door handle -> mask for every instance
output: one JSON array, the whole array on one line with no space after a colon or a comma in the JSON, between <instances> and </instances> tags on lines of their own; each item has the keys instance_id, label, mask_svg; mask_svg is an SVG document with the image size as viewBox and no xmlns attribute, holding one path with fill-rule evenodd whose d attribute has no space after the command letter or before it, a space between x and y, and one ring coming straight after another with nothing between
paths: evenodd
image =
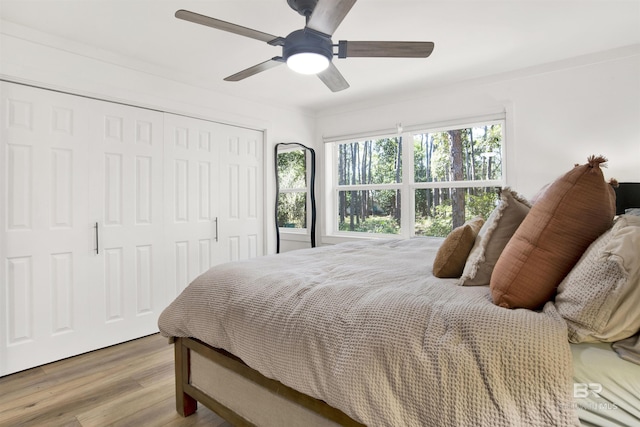
<instances>
[{"instance_id":1,"label":"door handle","mask_svg":"<svg viewBox=\"0 0 640 427\"><path fill-rule=\"evenodd\" d=\"M95 226L95 231L96 249L95 247L96 254L99 254L99 226L98 222L96 222L94 228Z\"/></svg>"},{"instance_id":2,"label":"door handle","mask_svg":"<svg viewBox=\"0 0 640 427\"><path fill-rule=\"evenodd\" d=\"M215 217L215 241L218 242L218 217Z\"/></svg>"}]
</instances>

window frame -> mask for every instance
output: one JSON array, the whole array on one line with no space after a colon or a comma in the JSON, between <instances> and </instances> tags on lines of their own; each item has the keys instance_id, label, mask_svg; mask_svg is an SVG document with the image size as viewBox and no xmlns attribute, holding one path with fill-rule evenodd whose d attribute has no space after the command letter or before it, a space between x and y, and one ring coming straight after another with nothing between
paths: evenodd
<instances>
[{"instance_id":1,"label":"window frame","mask_svg":"<svg viewBox=\"0 0 640 427\"><path fill-rule=\"evenodd\" d=\"M437 124L412 126L401 132L390 130L386 132L375 132L332 138L325 141L325 198L327 202L325 210L325 240L330 243L337 243L344 240L382 238L415 238L416 215L415 196L416 190L442 188L505 187L507 180L507 150L508 138L506 113L500 113L480 117L445 122ZM500 123L502 136L500 151L501 159L501 178L494 180L473 180L422 182L415 182L414 147L414 135L485 126ZM402 150L402 182L387 184L358 184L338 185L338 145L393 137L398 137L403 145ZM340 191L353 191L355 190L400 190L401 203L400 230L399 234L386 234L339 230L337 210Z\"/></svg>"}]
</instances>

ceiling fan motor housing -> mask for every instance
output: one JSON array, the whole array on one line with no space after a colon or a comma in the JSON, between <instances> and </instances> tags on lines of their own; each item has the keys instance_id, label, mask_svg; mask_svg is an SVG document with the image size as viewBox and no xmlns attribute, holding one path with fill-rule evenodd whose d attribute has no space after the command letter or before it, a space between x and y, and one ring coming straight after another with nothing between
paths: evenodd
<instances>
[{"instance_id":1,"label":"ceiling fan motor housing","mask_svg":"<svg viewBox=\"0 0 640 427\"><path fill-rule=\"evenodd\" d=\"M301 53L316 53L324 56L331 62L333 55L333 45L331 39L322 36L311 31L302 30L298 30L289 34L286 38L283 48L283 57L285 61L291 56Z\"/></svg>"},{"instance_id":2,"label":"ceiling fan motor housing","mask_svg":"<svg viewBox=\"0 0 640 427\"><path fill-rule=\"evenodd\" d=\"M287 2L291 8L298 12L301 15L306 17L310 16L314 9L318 1L319 0L287 0Z\"/></svg>"}]
</instances>

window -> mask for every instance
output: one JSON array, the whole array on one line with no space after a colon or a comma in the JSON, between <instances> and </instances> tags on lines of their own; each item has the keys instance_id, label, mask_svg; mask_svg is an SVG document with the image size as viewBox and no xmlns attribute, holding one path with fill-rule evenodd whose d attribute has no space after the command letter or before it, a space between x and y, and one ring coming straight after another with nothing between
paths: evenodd
<instances>
[{"instance_id":1,"label":"window","mask_svg":"<svg viewBox=\"0 0 640 427\"><path fill-rule=\"evenodd\" d=\"M307 195L308 191L307 178L307 159L306 150L302 149L291 149L277 153L277 168L279 186L277 223L280 228L291 229L307 229Z\"/></svg>"},{"instance_id":2,"label":"window","mask_svg":"<svg viewBox=\"0 0 640 427\"><path fill-rule=\"evenodd\" d=\"M394 234L399 233L401 226L402 150L402 137L390 137L337 144L338 198L338 230L343 231Z\"/></svg>"},{"instance_id":3,"label":"window","mask_svg":"<svg viewBox=\"0 0 640 427\"><path fill-rule=\"evenodd\" d=\"M339 141L328 144L332 162L327 162L328 170L332 177L333 204L330 208L328 224L333 234L362 235L357 233L370 233L408 237L419 235L426 236L446 236L453 228L478 215L486 219L495 206L498 198L498 190L504 183L503 168L504 120L488 120L478 123L406 132L400 135L366 138L350 141Z\"/></svg>"}]
</instances>

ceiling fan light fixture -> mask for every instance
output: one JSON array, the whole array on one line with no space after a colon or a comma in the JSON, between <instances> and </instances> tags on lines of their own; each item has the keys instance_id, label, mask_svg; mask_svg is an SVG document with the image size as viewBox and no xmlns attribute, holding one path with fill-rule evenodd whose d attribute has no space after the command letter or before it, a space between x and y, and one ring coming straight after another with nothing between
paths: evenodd
<instances>
[{"instance_id":1,"label":"ceiling fan light fixture","mask_svg":"<svg viewBox=\"0 0 640 427\"><path fill-rule=\"evenodd\" d=\"M301 30L297 30L288 35L283 46L283 56L289 68L296 72L303 74L317 74L328 68L333 56L333 46L330 38L315 33L310 31Z\"/></svg>"},{"instance_id":2,"label":"ceiling fan light fixture","mask_svg":"<svg viewBox=\"0 0 640 427\"><path fill-rule=\"evenodd\" d=\"M297 73L309 75L320 73L328 68L330 61L325 55L312 52L303 52L295 54L288 57L286 62L288 67Z\"/></svg>"}]
</instances>

